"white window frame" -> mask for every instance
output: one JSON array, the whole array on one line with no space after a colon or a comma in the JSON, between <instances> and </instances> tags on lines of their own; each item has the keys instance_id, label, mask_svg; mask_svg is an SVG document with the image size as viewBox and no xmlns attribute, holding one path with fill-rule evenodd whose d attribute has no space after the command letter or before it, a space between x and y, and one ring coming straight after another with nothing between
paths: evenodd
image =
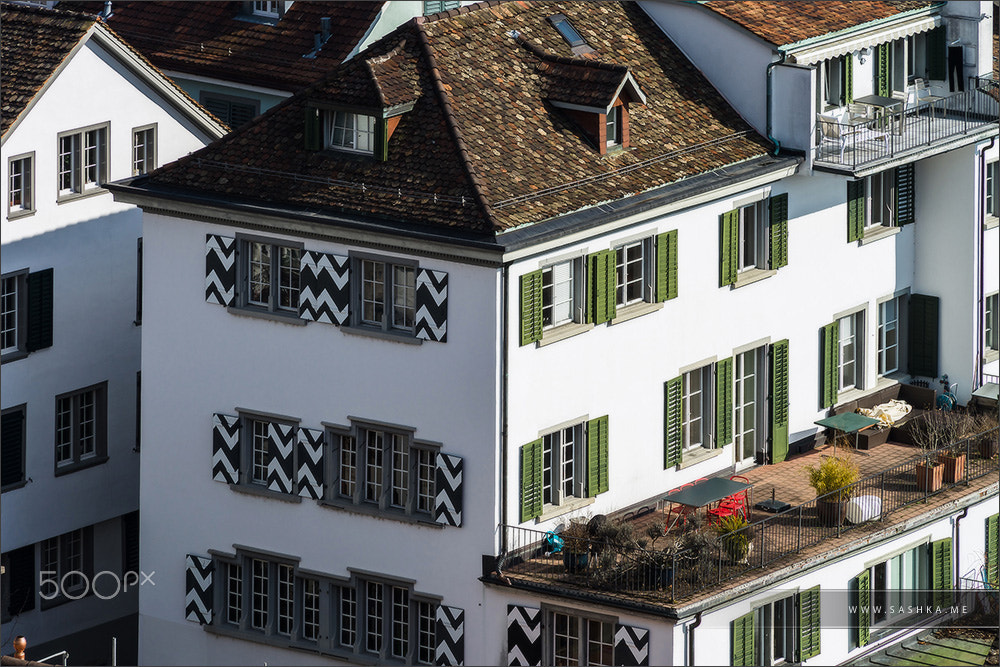
<instances>
[{"instance_id":1,"label":"white window frame","mask_svg":"<svg viewBox=\"0 0 1000 667\"><path fill-rule=\"evenodd\" d=\"M690 451L703 448L714 449L714 431L713 427L714 409L714 362L682 373L681 423L683 450ZM692 387L692 381L697 377L700 383L700 388L696 390ZM695 417L694 406L700 408L700 414ZM693 430L697 423L697 433Z\"/></svg>"},{"instance_id":2,"label":"white window frame","mask_svg":"<svg viewBox=\"0 0 1000 667\"><path fill-rule=\"evenodd\" d=\"M767 603L755 609L755 631L756 663L760 665L777 665L795 662L799 626L797 596L793 594Z\"/></svg>"},{"instance_id":3,"label":"white window frame","mask_svg":"<svg viewBox=\"0 0 1000 667\"><path fill-rule=\"evenodd\" d=\"M983 340L985 356L988 362L997 358L1000 351L1000 292L995 292L984 297L984 335Z\"/></svg>"},{"instance_id":4,"label":"white window frame","mask_svg":"<svg viewBox=\"0 0 1000 667\"><path fill-rule=\"evenodd\" d=\"M759 451L763 451L768 436L767 429L767 382L768 378L767 359L767 346L763 345L734 355L734 440L737 463L754 458ZM747 386L752 386L753 396L747 399ZM749 371L747 361L753 359L754 368ZM752 409L752 416L748 416Z\"/></svg>"},{"instance_id":5,"label":"white window frame","mask_svg":"<svg viewBox=\"0 0 1000 667\"><path fill-rule=\"evenodd\" d=\"M542 268L542 331L582 321L583 286L581 260L576 258L551 264Z\"/></svg>"},{"instance_id":6,"label":"white window frame","mask_svg":"<svg viewBox=\"0 0 1000 667\"><path fill-rule=\"evenodd\" d=\"M865 323L864 310L860 310L839 318L838 362L837 375L839 392L855 389L864 389L864 381L865 355L864 350L865 338ZM846 354L851 349L851 355Z\"/></svg>"},{"instance_id":7,"label":"white window frame","mask_svg":"<svg viewBox=\"0 0 1000 667\"><path fill-rule=\"evenodd\" d=\"M352 320L357 327L411 335L415 332L416 316L416 276L419 266L414 262L399 258L391 259L362 255L356 255L352 264L353 275L358 277L354 291L353 299L355 306Z\"/></svg>"},{"instance_id":8,"label":"white window frame","mask_svg":"<svg viewBox=\"0 0 1000 667\"><path fill-rule=\"evenodd\" d=\"M250 236L238 235L239 257L240 290L238 303L240 309L292 318L297 321L300 295L300 263L304 248L303 243Z\"/></svg>"},{"instance_id":9,"label":"white window frame","mask_svg":"<svg viewBox=\"0 0 1000 667\"><path fill-rule=\"evenodd\" d=\"M93 557L92 526L75 529L54 537L42 540L39 545L39 581L51 581L56 583L46 585L38 591L45 594L41 601L43 609L87 596L83 593L87 589Z\"/></svg>"},{"instance_id":10,"label":"white window frame","mask_svg":"<svg viewBox=\"0 0 1000 667\"><path fill-rule=\"evenodd\" d=\"M585 424L581 422L575 424L562 426L542 435L542 486L543 506L558 506L572 499L586 497L587 453L585 443Z\"/></svg>"},{"instance_id":11,"label":"white window frame","mask_svg":"<svg viewBox=\"0 0 1000 667\"><path fill-rule=\"evenodd\" d=\"M758 269L766 269L768 265L769 242L768 199L765 198L738 208L738 272Z\"/></svg>"},{"instance_id":12,"label":"white window frame","mask_svg":"<svg viewBox=\"0 0 1000 667\"><path fill-rule=\"evenodd\" d=\"M3 358L12 358L26 352L26 326L27 280L28 270L23 270L2 275L2 296L0 296L0 337L2 343L0 354Z\"/></svg>"},{"instance_id":13,"label":"white window frame","mask_svg":"<svg viewBox=\"0 0 1000 667\"><path fill-rule=\"evenodd\" d=\"M341 110L330 110L323 114L325 122L324 133L324 144L326 148L341 151L373 155L375 150L376 139L375 135L376 125L376 117L359 113Z\"/></svg>"},{"instance_id":14,"label":"white window frame","mask_svg":"<svg viewBox=\"0 0 1000 667\"><path fill-rule=\"evenodd\" d=\"M148 173L156 168L157 160L157 123L148 125L132 128L132 175L136 176Z\"/></svg>"},{"instance_id":15,"label":"white window frame","mask_svg":"<svg viewBox=\"0 0 1000 667\"><path fill-rule=\"evenodd\" d=\"M616 275L616 306L623 307L653 300L652 280L654 263L652 239L646 238L625 243L615 247Z\"/></svg>"},{"instance_id":16,"label":"white window frame","mask_svg":"<svg viewBox=\"0 0 1000 667\"><path fill-rule=\"evenodd\" d=\"M606 147L609 148L621 147L623 143L623 117L621 105L614 105L607 113L605 119Z\"/></svg>"},{"instance_id":17,"label":"white window frame","mask_svg":"<svg viewBox=\"0 0 1000 667\"><path fill-rule=\"evenodd\" d=\"M897 226L896 193L896 168L891 168L865 178L865 228L882 227L887 228Z\"/></svg>"},{"instance_id":18,"label":"white window frame","mask_svg":"<svg viewBox=\"0 0 1000 667\"><path fill-rule=\"evenodd\" d=\"M614 638L617 619L609 617L560 608L548 608L544 610L547 623L543 624L545 631L545 657L544 664L557 665L572 665L609 666L614 665Z\"/></svg>"},{"instance_id":19,"label":"white window frame","mask_svg":"<svg viewBox=\"0 0 1000 667\"><path fill-rule=\"evenodd\" d=\"M64 201L81 196L104 192L103 185L109 181L110 131L110 122L98 124L57 134L57 201Z\"/></svg>"},{"instance_id":20,"label":"white window frame","mask_svg":"<svg viewBox=\"0 0 1000 667\"><path fill-rule=\"evenodd\" d=\"M876 336L877 370L879 376L886 376L901 370L903 349L905 333L905 309L906 305L905 294L881 301L877 305L877 325ZM887 355L889 350L893 350L894 360ZM895 313L889 313L890 307Z\"/></svg>"},{"instance_id":21,"label":"white window frame","mask_svg":"<svg viewBox=\"0 0 1000 667\"><path fill-rule=\"evenodd\" d=\"M279 18L281 13L281 8L282 2L279 0L252 0L252 15L270 18Z\"/></svg>"},{"instance_id":22,"label":"white window frame","mask_svg":"<svg viewBox=\"0 0 1000 667\"><path fill-rule=\"evenodd\" d=\"M995 219L1000 218L1000 160L994 160L987 163L984 176L984 210L987 217Z\"/></svg>"},{"instance_id":23,"label":"white window frame","mask_svg":"<svg viewBox=\"0 0 1000 667\"><path fill-rule=\"evenodd\" d=\"M14 156L8 159L8 191L7 206L8 220L28 215L35 213L34 160L35 152L31 152Z\"/></svg>"},{"instance_id":24,"label":"white window frame","mask_svg":"<svg viewBox=\"0 0 1000 667\"><path fill-rule=\"evenodd\" d=\"M870 625L872 629L888 625L891 621L898 622L903 614L894 614L891 619L886 609L893 606L897 609L911 605L918 605L926 601L920 599L930 587L930 577L931 561L927 543L896 554L886 559L867 567L870 578Z\"/></svg>"},{"instance_id":25,"label":"white window frame","mask_svg":"<svg viewBox=\"0 0 1000 667\"><path fill-rule=\"evenodd\" d=\"M238 409L242 431L241 444L241 467L239 474L240 483L255 489L254 493L272 493L285 498L287 494L268 490L268 473L271 460L274 454L270 449L269 433L272 424L278 424L296 429L300 426L295 418ZM292 470L298 470L298 460L297 447L292 446Z\"/></svg>"}]
</instances>

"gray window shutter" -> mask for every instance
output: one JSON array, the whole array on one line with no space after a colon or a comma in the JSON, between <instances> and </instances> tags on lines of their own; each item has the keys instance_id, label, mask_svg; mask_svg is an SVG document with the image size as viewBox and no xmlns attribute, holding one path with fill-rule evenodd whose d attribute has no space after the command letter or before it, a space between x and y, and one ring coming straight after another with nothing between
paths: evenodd
<instances>
[{"instance_id":1,"label":"gray window shutter","mask_svg":"<svg viewBox=\"0 0 1000 667\"><path fill-rule=\"evenodd\" d=\"M771 398L770 402L771 418L771 463L783 462L788 455L789 437L789 389L788 385L789 359L789 341L786 339L772 344L770 348L771 368L770 378L771 384Z\"/></svg>"},{"instance_id":2,"label":"gray window shutter","mask_svg":"<svg viewBox=\"0 0 1000 667\"><path fill-rule=\"evenodd\" d=\"M787 265L788 261L788 193L783 193L769 198L770 224L771 268L776 269Z\"/></svg>"},{"instance_id":3,"label":"gray window shutter","mask_svg":"<svg viewBox=\"0 0 1000 667\"><path fill-rule=\"evenodd\" d=\"M324 431L299 427L297 436L298 456L298 467L297 476L298 494L303 497L315 499L322 499L324 492L324 467L323 463L324 443Z\"/></svg>"},{"instance_id":4,"label":"gray window shutter","mask_svg":"<svg viewBox=\"0 0 1000 667\"><path fill-rule=\"evenodd\" d=\"M321 149L321 131L320 110L314 107L306 106L304 110L304 142L306 150L317 151Z\"/></svg>"},{"instance_id":5,"label":"gray window shutter","mask_svg":"<svg viewBox=\"0 0 1000 667\"><path fill-rule=\"evenodd\" d=\"M915 167L913 163L909 163L896 168L896 207L897 225L909 224L915 222Z\"/></svg>"},{"instance_id":6,"label":"gray window shutter","mask_svg":"<svg viewBox=\"0 0 1000 667\"><path fill-rule=\"evenodd\" d=\"M444 272L434 271L426 269L418 269L416 277L416 306L415 327L416 337L425 340L439 342L446 342L447 338L448 290L448 274Z\"/></svg>"},{"instance_id":7,"label":"gray window shutter","mask_svg":"<svg viewBox=\"0 0 1000 667\"><path fill-rule=\"evenodd\" d=\"M522 275L520 279L520 342L521 346L540 340L542 336L542 271L539 270Z\"/></svg>"},{"instance_id":8,"label":"gray window shutter","mask_svg":"<svg viewBox=\"0 0 1000 667\"><path fill-rule=\"evenodd\" d=\"M938 377L939 317L940 301L939 297L918 294L912 294L909 299L908 324L908 371L910 375L934 378Z\"/></svg>"},{"instance_id":9,"label":"gray window shutter","mask_svg":"<svg viewBox=\"0 0 1000 667\"><path fill-rule=\"evenodd\" d=\"M857 241L863 237L865 216L865 180L855 180L853 181L847 181L847 233L849 242Z\"/></svg>"},{"instance_id":10,"label":"gray window shutter","mask_svg":"<svg viewBox=\"0 0 1000 667\"><path fill-rule=\"evenodd\" d=\"M216 413L213 418L213 480L229 484L239 484L240 457L240 419L235 416Z\"/></svg>"},{"instance_id":11,"label":"gray window shutter","mask_svg":"<svg viewBox=\"0 0 1000 667\"><path fill-rule=\"evenodd\" d=\"M616 624L614 651L614 664L629 667L645 667L649 665L649 630L633 626Z\"/></svg>"},{"instance_id":12,"label":"gray window shutter","mask_svg":"<svg viewBox=\"0 0 1000 667\"><path fill-rule=\"evenodd\" d=\"M520 519L522 523L541 515L543 502L542 497L542 440L540 439L524 445L521 449L521 514Z\"/></svg>"},{"instance_id":13,"label":"gray window shutter","mask_svg":"<svg viewBox=\"0 0 1000 667\"><path fill-rule=\"evenodd\" d=\"M534 666L542 664L542 616L541 609L514 605L507 605L507 632L508 666Z\"/></svg>"},{"instance_id":14,"label":"gray window shutter","mask_svg":"<svg viewBox=\"0 0 1000 667\"><path fill-rule=\"evenodd\" d=\"M186 558L186 591L185 606L186 620L197 622L203 625L211 625L213 610L213 564L211 558L188 554Z\"/></svg>"},{"instance_id":15,"label":"gray window shutter","mask_svg":"<svg viewBox=\"0 0 1000 667\"><path fill-rule=\"evenodd\" d=\"M300 280L299 315L302 319L330 324L341 325L348 323L350 297L349 282L349 257L304 250L300 259Z\"/></svg>"},{"instance_id":16,"label":"gray window shutter","mask_svg":"<svg viewBox=\"0 0 1000 667\"><path fill-rule=\"evenodd\" d=\"M462 526L463 496L463 458L454 455L438 453L436 461L435 484L435 496L433 516L436 523L453 526Z\"/></svg>"},{"instance_id":17,"label":"gray window shutter","mask_svg":"<svg viewBox=\"0 0 1000 667\"><path fill-rule=\"evenodd\" d=\"M53 340L53 270L52 268L30 273L27 277L27 296L26 307L27 313L26 336L26 348L29 352L51 347Z\"/></svg>"},{"instance_id":18,"label":"gray window shutter","mask_svg":"<svg viewBox=\"0 0 1000 667\"><path fill-rule=\"evenodd\" d=\"M716 439L716 447L721 447L732 442L733 436L733 357L717 361L716 366L716 429L715 433Z\"/></svg>"},{"instance_id":19,"label":"gray window shutter","mask_svg":"<svg viewBox=\"0 0 1000 667\"><path fill-rule=\"evenodd\" d=\"M681 405L682 395L682 379L680 376L664 383L664 468L670 468L680 463L682 459Z\"/></svg>"},{"instance_id":20,"label":"gray window shutter","mask_svg":"<svg viewBox=\"0 0 1000 667\"><path fill-rule=\"evenodd\" d=\"M799 619L800 661L816 656L821 652L820 641L820 586L816 586L799 594Z\"/></svg>"},{"instance_id":21,"label":"gray window shutter","mask_svg":"<svg viewBox=\"0 0 1000 667\"><path fill-rule=\"evenodd\" d=\"M821 407L827 408L836 404L839 388L838 368L839 362L839 322L834 322L822 328L821 390Z\"/></svg>"},{"instance_id":22,"label":"gray window shutter","mask_svg":"<svg viewBox=\"0 0 1000 667\"><path fill-rule=\"evenodd\" d=\"M3 414L0 429L0 464L2 464L2 473L0 473L0 485L5 486L19 482L25 478L24 465L24 409L17 409Z\"/></svg>"},{"instance_id":23,"label":"gray window shutter","mask_svg":"<svg viewBox=\"0 0 1000 667\"><path fill-rule=\"evenodd\" d=\"M678 297L678 230L673 230L656 236L656 299L661 302Z\"/></svg>"},{"instance_id":24,"label":"gray window shutter","mask_svg":"<svg viewBox=\"0 0 1000 667\"><path fill-rule=\"evenodd\" d=\"M436 638L435 665L445 666L456 665L464 665L464 609L441 605L437 607L436 628Z\"/></svg>"},{"instance_id":25,"label":"gray window shutter","mask_svg":"<svg viewBox=\"0 0 1000 667\"><path fill-rule=\"evenodd\" d=\"M739 211L735 209L720 215L720 287L736 283L738 268L738 231Z\"/></svg>"},{"instance_id":26,"label":"gray window shutter","mask_svg":"<svg viewBox=\"0 0 1000 667\"><path fill-rule=\"evenodd\" d=\"M206 302L232 307L235 301L236 273L236 238L207 234L206 239Z\"/></svg>"},{"instance_id":27,"label":"gray window shutter","mask_svg":"<svg viewBox=\"0 0 1000 667\"><path fill-rule=\"evenodd\" d=\"M268 452L269 456L267 480L267 489L274 491L289 494L293 492L292 481L294 474L294 448L296 427L289 425L271 422L268 428Z\"/></svg>"}]
</instances>

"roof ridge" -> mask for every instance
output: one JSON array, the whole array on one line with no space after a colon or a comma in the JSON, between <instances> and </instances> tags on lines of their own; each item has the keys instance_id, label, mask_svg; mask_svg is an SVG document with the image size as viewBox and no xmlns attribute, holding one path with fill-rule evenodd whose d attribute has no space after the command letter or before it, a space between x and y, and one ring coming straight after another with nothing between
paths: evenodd
<instances>
[{"instance_id":1,"label":"roof ridge","mask_svg":"<svg viewBox=\"0 0 1000 667\"><path fill-rule=\"evenodd\" d=\"M600 69L629 72L629 68L624 65L586 58L573 58L550 53L546 51L539 46L527 41L521 34L511 30L511 36L515 41L540 59L559 64L574 66L585 66Z\"/></svg>"},{"instance_id":2,"label":"roof ridge","mask_svg":"<svg viewBox=\"0 0 1000 667\"><path fill-rule=\"evenodd\" d=\"M455 118L448 94L441 79L436 59L431 48L421 17L415 17L414 22L419 42L427 58L433 84L440 100L446 124L461 158L462 165L468 175L477 202L481 208L489 224L494 230L499 227L485 194L485 189L474 169L469 152Z\"/></svg>"}]
</instances>

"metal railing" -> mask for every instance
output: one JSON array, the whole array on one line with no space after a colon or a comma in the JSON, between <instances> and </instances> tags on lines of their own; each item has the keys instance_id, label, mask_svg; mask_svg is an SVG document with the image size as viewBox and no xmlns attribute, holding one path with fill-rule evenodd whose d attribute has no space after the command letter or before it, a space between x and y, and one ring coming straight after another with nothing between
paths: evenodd
<instances>
[{"instance_id":1,"label":"metal railing","mask_svg":"<svg viewBox=\"0 0 1000 667\"><path fill-rule=\"evenodd\" d=\"M988 78L970 77L968 89L937 100L921 102L914 106L894 111L884 111L862 126L824 120L817 121L815 133L815 158L817 162L831 163L854 168L876 161L895 157L905 152L963 135L989 124L995 125L1000 112L998 101L998 81ZM828 125L846 144L843 151L838 139L823 139L823 124Z\"/></svg>"},{"instance_id":2,"label":"metal railing","mask_svg":"<svg viewBox=\"0 0 1000 667\"><path fill-rule=\"evenodd\" d=\"M1000 433L996 427L980 434L924 453L861 479L851 485L750 524L737 533L747 539L730 538L707 539L694 546L657 550L655 541L650 548L629 547L588 538L577 556L564 544L561 553L551 553L549 533L515 526L501 526L506 538L506 551L497 558L496 575L502 579L513 579L547 587L584 589L592 594L652 598L661 603L690 597L755 570L765 569L781 559L886 518L894 512L956 486L960 486L1000 470L995 444ZM951 463L952 477L945 477L948 465L939 473L927 472L929 465L948 454L964 456L962 464ZM824 503L844 492L855 501L849 510L848 502Z\"/></svg>"}]
</instances>

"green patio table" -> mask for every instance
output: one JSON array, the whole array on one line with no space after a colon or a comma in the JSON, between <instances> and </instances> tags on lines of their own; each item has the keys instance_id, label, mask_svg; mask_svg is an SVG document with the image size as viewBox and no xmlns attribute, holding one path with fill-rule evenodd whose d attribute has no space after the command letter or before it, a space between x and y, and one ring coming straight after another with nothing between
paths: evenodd
<instances>
[{"instance_id":1,"label":"green patio table","mask_svg":"<svg viewBox=\"0 0 1000 667\"><path fill-rule=\"evenodd\" d=\"M879 419L872 418L852 412L848 412L815 421L814 423L821 426L841 431L847 434L855 433L855 451L857 451L857 433L880 423ZM834 441L834 452L836 448L836 438Z\"/></svg>"},{"instance_id":2,"label":"green patio table","mask_svg":"<svg viewBox=\"0 0 1000 667\"><path fill-rule=\"evenodd\" d=\"M752 484L747 483L722 477L713 477L682 488L666 495L662 501L688 506L696 509L724 499L736 493L746 490L752 494ZM668 533L680 517L678 514L665 532ZM748 507L752 507L752 495L748 503Z\"/></svg>"}]
</instances>

